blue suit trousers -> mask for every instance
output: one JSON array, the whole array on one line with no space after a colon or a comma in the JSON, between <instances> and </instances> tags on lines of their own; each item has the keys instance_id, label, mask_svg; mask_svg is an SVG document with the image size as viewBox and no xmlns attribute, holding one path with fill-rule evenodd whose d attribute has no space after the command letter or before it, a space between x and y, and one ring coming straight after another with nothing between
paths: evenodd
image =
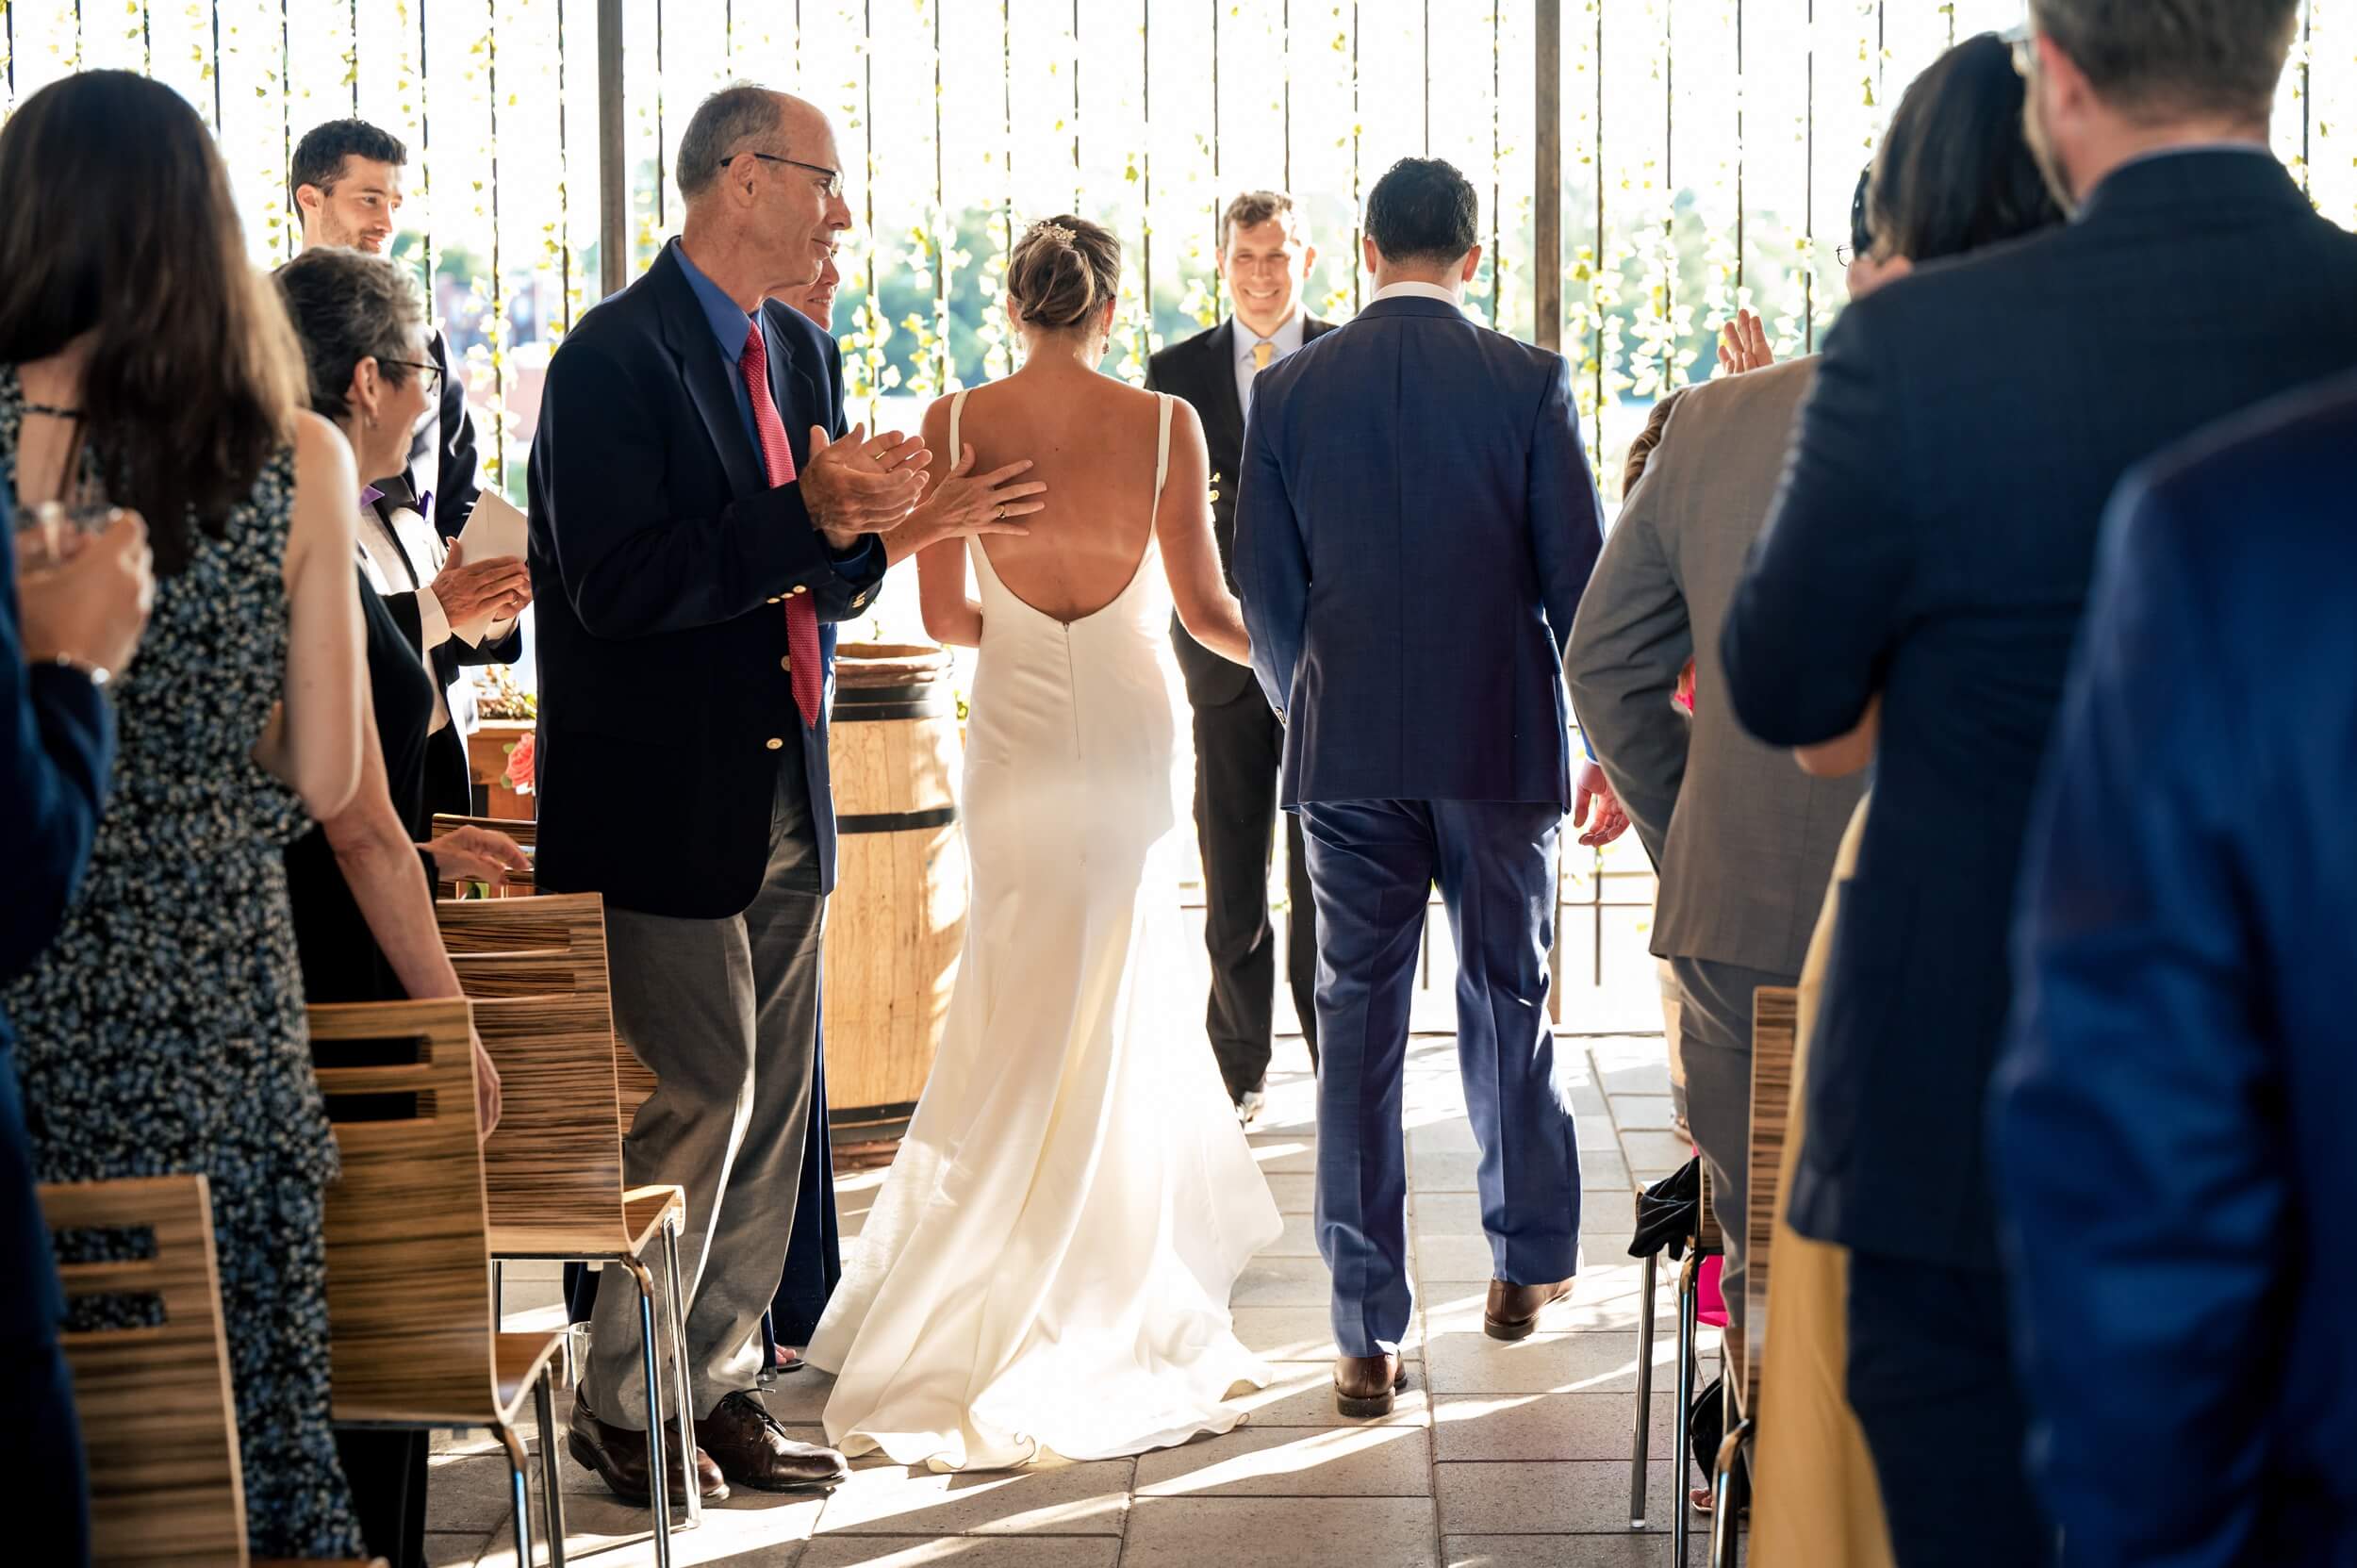
<instances>
[{"instance_id":1,"label":"blue suit trousers","mask_svg":"<svg viewBox=\"0 0 2357 1568\"><path fill-rule=\"evenodd\" d=\"M1557 803L1364 801L1306 803L1299 807L1318 918L1319 1150L1314 1228L1333 1281L1332 1326L1343 1356L1396 1352L1410 1321L1402 1099L1411 995L1429 891L1437 882L1452 922L1458 955L1459 1056L1470 1120L1480 1150L1476 1185L1496 1278L1525 1285L1566 1279L1575 1271L1580 1194L1574 1117L1556 1091L1547 1001L1561 812Z\"/></svg>"}]
</instances>

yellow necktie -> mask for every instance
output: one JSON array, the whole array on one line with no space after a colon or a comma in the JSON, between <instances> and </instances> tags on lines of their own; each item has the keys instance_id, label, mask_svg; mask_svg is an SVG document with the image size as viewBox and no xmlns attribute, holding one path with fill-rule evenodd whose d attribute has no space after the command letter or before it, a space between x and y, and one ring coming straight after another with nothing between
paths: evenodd
<instances>
[{"instance_id":1,"label":"yellow necktie","mask_svg":"<svg viewBox=\"0 0 2357 1568\"><path fill-rule=\"evenodd\" d=\"M1270 341L1264 339L1255 343L1252 348L1253 364L1256 371L1267 369L1274 356L1274 344Z\"/></svg>"}]
</instances>

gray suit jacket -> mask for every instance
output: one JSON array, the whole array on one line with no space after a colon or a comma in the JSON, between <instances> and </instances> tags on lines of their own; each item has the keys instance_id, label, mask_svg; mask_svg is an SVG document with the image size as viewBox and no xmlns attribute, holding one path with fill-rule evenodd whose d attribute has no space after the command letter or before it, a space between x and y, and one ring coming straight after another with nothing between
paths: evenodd
<instances>
[{"instance_id":1,"label":"gray suit jacket","mask_svg":"<svg viewBox=\"0 0 2357 1568\"><path fill-rule=\"evenodd\" d=\"M1762 745L1742 731L1723 691L1718 648L1720 631L1752 543L1774 497L1798 409L1813 382L1815 358L1696 386L1682 394L1642 479L1630 493L1580 605L1566 658L1566 679L1583 727L1661 877L1652 952L1798 975L1845 826L1862 791L1863 780L1815 780L1801 772L1788 751ZM1679 672L1690 655L1697 670L1694 717L1689 720L1672 701Z\"/></svg>"}]
</instances>

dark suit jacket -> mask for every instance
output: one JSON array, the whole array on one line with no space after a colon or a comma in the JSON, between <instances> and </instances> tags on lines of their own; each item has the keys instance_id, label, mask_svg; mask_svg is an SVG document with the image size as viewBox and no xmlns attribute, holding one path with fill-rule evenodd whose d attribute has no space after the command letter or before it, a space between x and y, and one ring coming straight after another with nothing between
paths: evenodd
<instances>
[{"instance_id":1,"label":"dark suit jacket","mask_svg":"<svg viewBox=\"0 0 2357 1568\"><path fill-rule=\"evenodd\" d=\"M1235 389L1236 336L1232 318L1155 354L1148 360L1146 388L1183 398L1196 409L1205 433L1210 470L1215 538L1228 589L1235 592L1234 548L1237 484L1244 435L1245 414ZM1253 687L1251 669L1220 657L1195 641L1174 614L1172 629L1174 646L1192 702L1206 707L1234 701ZM1334 323L1305 316L1304 346L1334 329Z\"/></svg>"},{"instance_id":2,"label":"dark suit jacket","mask_svg":"<svg viewBox=\"0 0 2357 1568\"><path fill-rule=\"evenodd\" d=\"M726 361L676 256L676 240L643 277L586 314L552 358L529 469L531 545L539 673L537 877L554 890L598 890L621 908L679 917L725 918L747 908L764 878L780 767L803 768L817 833L822 889L833 886L834 837L825 724L805 728L791 697L783 597L799 588L813 597L832 683L832 625L867 606L883 574L883 552L872 542L840 564L813 525L797 484L772 487L741 420ZM783 306L765 306L771 335L770 387L800 470L811 425L844 431L840 355L832 337Z\"/></svg>"},{"instance_id":3,"label":"dark suit jacket","mask_svg":"<svg viewBox=\"0 0 2357 1568\"><path fill-rule=\"evenodd\" d=\"M2003 941L2031 795L2088 588L2100 517L2129 467L2219 417L2357 361L2357 239L2317 215L2282 165L2261 153L2208 150L2131 163L2103 182L2070 225L1920 272L1852 305L1830 333L1780 495L1721 639L1728 693L1747 729L1776 747L1825 742L1854 728L1875 691L1885 694L1871 814L1837 931L1809 1078L1809 1130L1792 1195L1792 1222L1805 1233L1879 1254L1961 1266L1995 1266L1993 1222L1979 1125L2010 988Z\"/></svg>"},{"instance_id":4,"label":"dark suit jacket","mask_svg":"<svg viewBox=\"0 0 2357 1568\"><path fill-rule=\"evenodd\" d=\"M2349 807L2357 774L2357 626L2347 593L2357 573L2357 378L2344 378L2207 436L2131 482L2117 503L2023 863L2012 1041L1993 1103L1994 1145L2025 1326L2023 1361L2043 1436L2031 1452L2074 1564L2357 1564L2357 1484L2338 1443L2357 1390L2347 1316L2357 1293L2357 1145L2349 1126L2357 1093L2348 977L2357 972L2357 826Z\"/></svg>"},{"instance_id":5,"label":"dark suit jacket","mask_svg":"<svg viewBox=\"0 0 2357 1568\"><path fill-rule=\"evenodd\" d=\"M1451 304L1424 297L1393 297L1261 373L1242 469L1234 563L1259 680L1287 728L1280 791L1283 803L1378 799L1557 802L1569 811L1571 750L1560 657L1601 542L1601 508L1578 434L1565 359L1475 324Z\"/></svg>"},{"instance_id":6,"label":"dark suit jacket","mask_svg":"<svg viewBox=\"0 0 2357 1568\"><path fill-rule=\"evenodd\" d=\"M110 707L96 687L76 672L26 667L19 638L14 550L0 547L0 866L6 866L6 897L0 897L0 986L23 975L55 937L85 871L106 799L113 753L114 729ZM0 1344L47 1339L63 1314L49 1237L36 1200L29 1145L21 1114L8 1019L0 1012ZM0 493L0 540L14 539L8 497Z\"/></svg>"},{"instance_id":7,"label":"dark suit jacket","mask_svg":"<svg viewBox=\"0 0 2357 1568\"><path fill-rule=\"evenodd\" d=\"M459 536L480 493L480 462L472 422L468 414L465 386L455 372L444 335L436 330L429 340L429 354L441 369L439 401L436 419L420 426L413 439L406 479L418 492L432 491L436 533L444 539ZM375 481L380 488L392 489L387 481Z\"/></svg>"}]
</instances>

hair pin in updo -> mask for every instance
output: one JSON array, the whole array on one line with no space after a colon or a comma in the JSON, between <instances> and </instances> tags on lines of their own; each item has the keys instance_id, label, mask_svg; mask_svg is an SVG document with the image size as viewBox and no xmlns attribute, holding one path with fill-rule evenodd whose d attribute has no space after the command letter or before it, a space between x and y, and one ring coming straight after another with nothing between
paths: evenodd
<instances>
[{"instance_id":1,"label":"hair pin in updo","mask_svg":"<svg viewBox=\"0 0 2357 1568\"><path fill-rule=\"evenodd\" d=\"M1027 233L1027 239L1045 239L1068 249L1074 245L1078 237L1074 231L1051 221L1043 220L1033 223Z\"/></svg>"}]
</instances>

